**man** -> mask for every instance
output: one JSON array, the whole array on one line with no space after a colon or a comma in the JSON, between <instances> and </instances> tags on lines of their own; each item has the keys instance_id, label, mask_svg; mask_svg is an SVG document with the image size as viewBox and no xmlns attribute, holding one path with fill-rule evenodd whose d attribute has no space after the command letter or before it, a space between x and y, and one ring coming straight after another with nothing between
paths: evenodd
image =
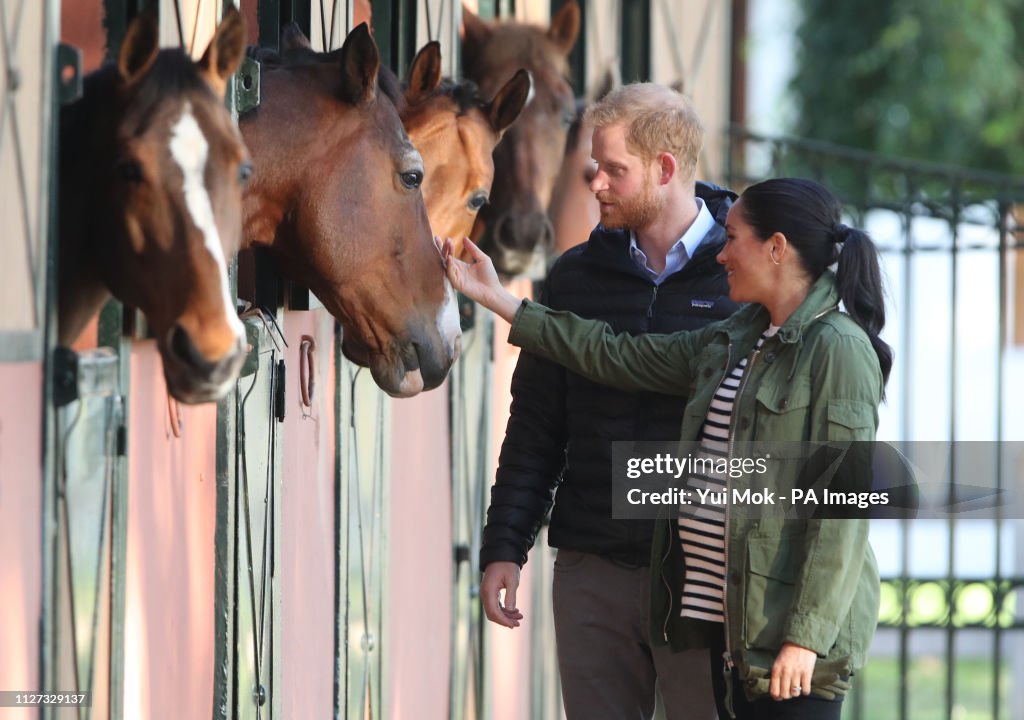
<instances>
[{"instance_id":1,"label":"man","mask_svg":"<svg viewBox=\"0 0 1024 720\"><path fill-rule=\"evenodd\" d=\"M549 543L558 549L553 586L554 616L563 699L568 719L652 717L657 686L670 719L715 717L706 652L672 653L667 647L651 645L649 634L649 555L653 522L612 519L611 443L617 440L677 440L684 399L646 394L631 394L597 385L560 367L523 352L513 378L511 412L487 515L480 560L484 575L480 593L487 618L498 624L516 628L523 615L515 608L519 573L558 488L550 523ZM588 109L584 119L594 127L592 153L597 169L590 186L600 203L600 221L587 242L566 252L550 269L542 301L549 306L609 322L618 333L668 332L697 328L733 313L725 273L715 258L725 241L724 220L735 194L694 180L704 130L690 101L667 87L643 82L619 88Z\"/></svg>"}]
</instances>

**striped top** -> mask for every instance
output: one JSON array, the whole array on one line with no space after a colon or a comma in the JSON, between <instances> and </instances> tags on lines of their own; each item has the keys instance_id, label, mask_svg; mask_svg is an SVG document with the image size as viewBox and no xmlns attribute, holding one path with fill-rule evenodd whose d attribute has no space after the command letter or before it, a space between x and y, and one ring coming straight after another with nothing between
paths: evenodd
<instances>
[{"instance_id":1,"label":"striped top","mask_svg":"<svg viewBox=\"0 0 1024 720\"><path fill-rule=\"evenodd\" d=\"M715 622L724 622L725 556L725 513L724 494L727 490L727 477L723 474L713 471L708 473L693 472L689 475L685 488L690 494L692 505L685 506L678 521L679 537L685 562L685 578L681 600L681 616ZM748 358L744 357L722 381L709 408L701 433L701 450L699 458L724 458L728 457L731 422L735 399L748 363ZM759 338L756 349L777 332L780 327L772 325ZM707 501L702 501L696 490L708 490ZM717 497L721 502L711 502Z\"/></svg>"}]
</instances>

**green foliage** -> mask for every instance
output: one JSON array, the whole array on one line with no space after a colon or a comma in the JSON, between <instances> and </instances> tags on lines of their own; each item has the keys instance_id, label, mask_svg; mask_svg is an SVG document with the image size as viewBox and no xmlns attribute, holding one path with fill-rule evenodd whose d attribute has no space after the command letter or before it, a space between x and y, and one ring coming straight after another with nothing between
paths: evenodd
<instances>
[{"instance_id":1,"label":"green foliage","mask_svg":"<svg viewBox=\"0 0 1024 720\"><path fill-rule=\"evenodd\" d=\"M797 31L798 69L791 86L799 107L796 135L891 155L1007 173L1024 174L1024 0L865 0L856 3L831 0L801 0L803 19Z\"/></svg>"}]
</instances>

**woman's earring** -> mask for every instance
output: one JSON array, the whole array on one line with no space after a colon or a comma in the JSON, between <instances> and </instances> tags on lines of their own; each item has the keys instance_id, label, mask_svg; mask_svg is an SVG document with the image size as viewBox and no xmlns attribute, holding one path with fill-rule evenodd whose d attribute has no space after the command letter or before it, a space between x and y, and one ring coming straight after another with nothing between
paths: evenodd
<instances>
[{"instance_id":1,"label":"woman's earring","mask_svg":"<svg viewBox=\"0 0 1024 720\"><path fill-rule=\"evenodd\" d=\"M775 252L776 248L773 246L770 251L770 256L772 261L775 265L779 265L780 264L779 260L775 257Z\"/></svg>"}]
</instances>

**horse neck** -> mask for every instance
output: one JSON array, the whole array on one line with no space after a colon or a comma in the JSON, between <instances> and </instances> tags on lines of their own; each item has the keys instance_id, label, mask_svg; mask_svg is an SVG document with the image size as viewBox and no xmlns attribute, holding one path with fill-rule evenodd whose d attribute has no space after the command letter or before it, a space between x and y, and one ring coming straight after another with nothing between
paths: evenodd
<instances>
[{"instance_id":1,"label":"horse neck","mask_svg":"<svg viewBox=\"0 0 1024 720\"><path fill-rule=\"evenodd\" d=\"M117 119L115 114L117 70L111 64L86 77L83 95L75 104L62 109L60 129L60 233L58 269L58 333L61 344L72 343L111 295L101 278L101 243L111 236L109 198L102 194L112 181L109 170L113 155L113 131Z\"/></svg>"}]
</instances>

